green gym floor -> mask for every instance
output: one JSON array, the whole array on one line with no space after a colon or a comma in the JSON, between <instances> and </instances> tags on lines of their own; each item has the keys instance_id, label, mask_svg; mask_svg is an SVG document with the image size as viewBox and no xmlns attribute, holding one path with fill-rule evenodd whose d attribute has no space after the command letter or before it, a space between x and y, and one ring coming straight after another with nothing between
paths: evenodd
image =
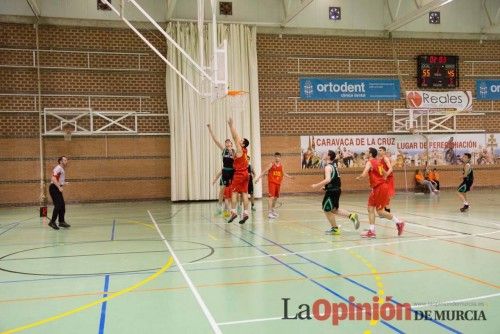
<instances>
[{"instance_id":1,"label":"green gym floor","mask_svg":"<svg viewBox=\"0 0 500 334\"><path fill-rule=\"evenodd\" d=\"M0 333L52 333L239 333L500 333L500 197L497 189L475 190L470 195L471 209L466 213L459 212L461 203L453 192L445 190L438 196L399 193L392 201L393 212L408 222L404 234L398 238L394 223L377 218L377 238L369 240L360 238L359 233L368 226L365 205L368 193L343 194L340 207L359 213L362 223L360 230L355 232L349 220L338 219L343 233L339 236L324 235L328 225L321 210L321 192L314 196L285 196L280 199L279 218L271 221L267 218L267 201L257 200L257 209L245 225L229 224L215 214L216 202L189 203L147 202L67 205L67 221L72 225L71 229L55 231L39 220L36 207L0 208ZM337 320L343 314L335 312L354 298L354 303L374 303L373 298L383 299L391 295L393 301L384 303L386 311L400 303L410 303L413 311L428 311L433 320L421 320L414 312L409 320L367 320L371 312L360 312L361 320L340 319L338 325L332 325L332 313ZM313 304L318 298L328 301L328 320L320 321L313 316ZM309 306L312 320L283 320L286 297L289 319ZM469 319L457 319L459 313L468 315ZM327 309L322 303L319 316Z\"/></svg>"}]
</instances>

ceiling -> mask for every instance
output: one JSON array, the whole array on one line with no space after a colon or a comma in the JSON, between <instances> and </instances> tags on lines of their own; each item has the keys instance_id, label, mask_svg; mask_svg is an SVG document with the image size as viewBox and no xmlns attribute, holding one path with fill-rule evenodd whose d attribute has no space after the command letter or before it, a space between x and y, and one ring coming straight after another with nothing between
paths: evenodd
<instances>
[{"instance_id":1,"label":"ceiling","mask_svg":"<svg viewBox=\"0 0 500 334\"><path fill-rule=\"evenodd\" d=\"M368 36L385 36L427 38L443 38L500 39L500 0L224 0L232 3L232 15L228 16L219 15L219 0L214 0L216 9L218 22L230 22L257 25L260 32ZM0 21L9 22L32 20L36 14L43 23L87 25L92 24L115 26L122 24L118 15L110 11L97 10L97 0L0 0ZM170 21L196 21L198 16L198 1L203 2L205 19L210 21L212 17L210 0L134 0L159 23ZM144 23L146 19L135 7L126 0L125 15L129 20ZM330 20L328 16L330 7L340 7L341 20ZM440 24L429 24L429 11L438 11L440 15ZM120 0L112 0L113 5L120 9Z\"/></svg>"}]
</instances>

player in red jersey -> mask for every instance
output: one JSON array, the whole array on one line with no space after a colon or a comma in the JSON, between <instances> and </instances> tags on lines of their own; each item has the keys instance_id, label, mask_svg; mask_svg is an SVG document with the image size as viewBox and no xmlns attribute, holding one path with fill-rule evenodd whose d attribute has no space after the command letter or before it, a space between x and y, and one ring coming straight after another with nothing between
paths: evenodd
<instances>
[{"instance_id":1,"label":"player in red jersey","mask_svg":"<svg viewBox=\"0 0 500 334\"><path fill-rule=\"evenodd\" d=\"M380 160L387 175L387 179L389 200L388 204L384 208L387 212L391 213L390 206L390 201L395 194L395 188L393 170L392 165L389 158L386 153L387 151L385 147L384 146L380 146L378 152Z\"/></svg>"},{"instance_id":2,"label":"player in red jersey","mask_svg":"<svg viewBox=\"0 0 500 334\"><path fill-rule=\"evenodd\" d=\"M241 138L237 131L232 118L229 118L228 123L231 133L236 144L236 154L233 162L234 174L231 186L233 192L232 195L232 202L231 215L227 222L230 223L238 216L236 210L238 195L241 194L244 208L242 216L238 224L244 224L249 217L248 208L249 204L248 195L248 184L249 180L247 148L250 142L245 138Z\"/></svg>"},{"instance_id":3,"label":"player in red jersey","mask_svg":"<svg viewBox=\"0 0 500 334\"><path fill-rule=\"evenodd\" d=\"M362 237L372 238L376 238L375 227L375 212L377 212L379 216L393 221L396 225L399 237L403 232L404 226L404 222L391 213L386 212L384 208L388 205L390 199L389 192L389 186L387 182L387 173L384 169L383 165L377 157L378 153L376 148L369 147L369 158L361 175L356 178L358 180L369 175L370 186L372 189L368 201L368 215L370 227L368 231L362 234Z\"/></svg>"},{"instance_id":4,"label":"player in red jersey","mask_svg":"<svg viewBox=\"0 0 500 334\"><path fill-rule=\"evenodd\" d=\"M255 180L255 183L257 183L263 175L268 174L268 207L269 211L268 218L274 219L279 216L275 209L277 199L280 195L280 187L284 176L290 179L295 179L285 172L282 164L281 163L281 155L278 151L274 155L274 162L270 163Z\"/></svg>"}]
</instances>

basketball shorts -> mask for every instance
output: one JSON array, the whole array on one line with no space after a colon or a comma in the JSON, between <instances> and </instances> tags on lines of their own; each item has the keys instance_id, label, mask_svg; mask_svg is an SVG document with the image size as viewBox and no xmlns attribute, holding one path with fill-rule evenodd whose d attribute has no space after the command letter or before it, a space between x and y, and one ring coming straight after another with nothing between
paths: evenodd
<instances>
[{"instance_id":1,"label":"basketball shorts","mask_svg":"<svg viewBox=\"0 0 500 334\"><path fill-rule=\"evenodd\" d=\"M372 189L368 200L368 206L374 207L378 210L382 209L388 205L390 200L389 191L389 185L386 183L382 183Z\"/></svg>"},{"instance_id":2,"label":"basketball shorts","mask_svg":"<svg viewBox=\"0 0 500 334\"><path fill-rule=\"evenodd\" d=\"M468 182L464 180L459 186L457 190L458 192L463 193L469 192L472 186L472 182Z\"/></svg>"},{"instance_id":3,"label":"basketball shorts","mask_svg":"<svg viewBox=\"0 0 500 334\"><path fill-rule=\"evenodd\" d=\"M280 190L281 184L280 184L269 182L268 185L268 191L269 197L279 198L280 194Z\"/></svg>"},{"instance_id":4,"label":"basketball shorts","mask_svg":"<svg viewBox=\"0 0 500 334\"><path fill-rule=\"evenodd\" d=\"M238 173L240 172L235 172L233 178L231 185L232 190L233 192L242 193L248 193L248 186L249 176L248 172Z\"/></svg>"},{"instance_id":5,"label":"basketball shorts","mask_svg":"<svg viewBox=\"0 0 500 334\"><path fill-rule=\"evenodd\" d=\"M334 190L326 190L325 193L322 204L322 208L324 212L329 212L333 210L335 210L339 208L339 201L341 193L341 189L336 189Z\"/></svg>"}]
</instances>

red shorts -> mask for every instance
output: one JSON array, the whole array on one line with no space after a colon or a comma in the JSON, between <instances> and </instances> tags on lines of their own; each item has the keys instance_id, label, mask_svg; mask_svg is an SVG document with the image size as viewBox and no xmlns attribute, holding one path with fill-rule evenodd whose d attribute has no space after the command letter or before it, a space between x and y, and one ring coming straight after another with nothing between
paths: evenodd
<instances>
[{"instance_id":1,"label":"red shorts","mask_svg":"<svg viewBox=\"0 0 500 334\"><path fill-rule=\"evenodd\" d=\"M389 185L385 182L381 184L372 189L368 200L368 206L374 207L379 210L382 209L389 204L390 197L389 194Z\"/></svg>"},{"instance_id":2,"label":"red shorts","mask_svg":"<svg viewBox=\"0 0 500 334\"><path fill-rule=\"evenodd\" d=\"M248 189L249 175L247 171L243 172L235 172L233 178L232 182L230 186L231 187L233 192L242 193L248 193Z\"/></svg>"},{"instance_id":3,"label":"red shorts","mask_svg":"<svg viewBox=\"0 0 500 334\"><path fill-rule=\"evenodd\" d=\"M223 194L224 199L231 199L232 197L232 187L231 185L227 185L226 187L225 185L224 192L224 196Z\"/></svg>"},{"instance_id":4,"label":"red shorts","mask_svg":"<svg viewBox=\"0 0 500 334\"><path fill-rule=\"evenodd\" d=\"M269 182L268 185L268 191L269 197L279 198L280 192L280 188L281 184L280 184Z\"/></svg>"}]
</instances>

